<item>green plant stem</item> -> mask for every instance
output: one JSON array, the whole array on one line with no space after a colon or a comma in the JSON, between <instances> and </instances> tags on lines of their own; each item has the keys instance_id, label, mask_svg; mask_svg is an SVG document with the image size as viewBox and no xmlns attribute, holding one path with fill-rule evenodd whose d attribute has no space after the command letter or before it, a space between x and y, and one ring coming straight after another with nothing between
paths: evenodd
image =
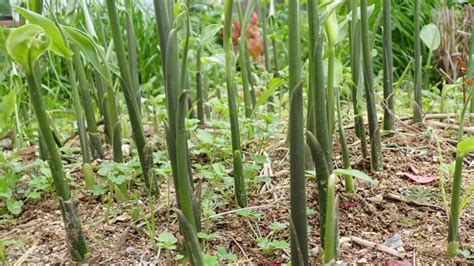
<instances>
[{"instance_id":1,"label":"green plant stem","mask_svg":"<svg viewBox=\"0 0 474 266\"><path fill-rule=\"evenodd\" d=\"M337 228L336 200L336 187L335 189L336 176L333 174L331 174L328 181L327 200L326 218L325 225L326 223L325 233L324 256L324 261L325 265L330 265L335 263L337 252L337 234L336 236Z\"/></svg>"},{"instance_id":2,"label":"green plant stem","mask_svg":"<svg viewBox=\"0 0 474 266\"><path fill-rule=\"evenodd\" d=\"M462 172L463 156L458 154L456 157L453 185L452 195L448 229L448 243L447 254L450 258L456 256L459 244L459 238L458 233L460 210L461 187L462 177Z\"/></svg>"},{"instance_id":3,"label":"green plant stem","mask_svg":"<svg viewBox=\"0 0 474 266\"><path fill-rule=\"evenodd\" d=\"M231 127L231 132L233 156L240 155L240 134L238 118L238 110L236 100L234 80L234 76L233 72L234 70L232 51L231 35L232 17L233 0L224 0L224 10L225 14L224 27L224 45L226 68L225 66L226 78L227 94L229 109L229 115ZM235 197L238 201L239 207L246 207L248 202L239 202L239 199L243 199L246 194L245 186L242 191L240 184L244 184L243 167L241 158L233 158L234 175Z\"/></svg>"},{"instance_id":4,"label":"green plant stem","mask_svg":"<svg viewBox=\"0 0 474 266\"><path fill-rule=\"evenodd\" d=\"M288 16L288 37L289 41L288 45L289 51L289 72L290 106L288 128L290 152L290 210L291 220L294 225L296 237L291 237L291 260L293 265L308 265L308 241L307 228L306 205L305 180L304 135L303 106L303 96L301 72L300 30L299 28L300 12L300 4L299 0L289 1Z\"/></svg>"},{"instance_id":5,"label":"green plant stem","mask_svg":"<svg viewBox=\"0 0 474 266\"><path fill-rule=\"evenodd\" d=\"M414 21L415 27L415 64L415 68L414 72L415 77L414 88L414 115L413 119L415 123L422 122L422 83L421 85L422 79L422 61L421 52L420 29L420 0L415 0L415 14L414 18L415 22Z\"/></svg>"},{"instance_id":6,"label":"green plant stem","mask_svg":"<svg viewBox=\"0 0 474 266\"><path fill-rule=\"evenodd\" d=\"M141 96L139 80L138 62L137 55L137 44L136 46L137 40L135 30L133 22L133 0L126 0L125 3L126 8L125 17L127 38L128 52L128 58L130 71L134 90L135 90L137 105L138 110L141 112Z\"/></svg>"},{"instance_id":7,"label":"green plant stem","mask_svg":"<svg viewBox=\"0 0 474 266\"><path fill-rule=\"evenodd\" d=\"M73 102L75 110L76 119L78 130L79 137L81 148L81 154L83 159L83 163L91 163L91 156L90 154L88 138L86 133L86 129L79 93L77 86L76 74L71 59L68 59L67 62L69 78L73 99Z\"/></svg>"},{"instance_id":8,"label":"green plant stem","mask_svg":"<svg viewBox=\"0 0 474 266\"><path fill-rule=\"evenodd\" d=\"M344 131L343 123L342 119L340 99L340 94L338 89L336 89L336 104L337 118L339 137L340 142L341 146L343 161L343 168L346 169L350 169L350 160L349 151ZM354 186L353 177L346 174L345 179L345 189L346 193L354 193Z\"/></svg>"},{"instance_id":9,"label":"green plant stem","mask_svg":"<svg viewBox=\"0 0 474 266\"><path fill-rule=\"evenodd\" d=\"M115 0L107 0L106 2L112 35L121 75L121 84L124 94L130 121L133 132L133 137L135 145L137 148L143 175L147 188L152 190L152 195L157 191L150 186L149 175L150 169L147 168L145 155L143 151L146 142L140 113L137 106L136 96L129 68L127 67L128 63L126 59L124 46L120 34L119 22L117 12L115 5Z\"/></svg>"},{"instance_id":10,"label":"green plant stem","mask_svg":"<svg viewBox=\"0 0 474 266\"><path fill-rule=\"evenodd\" d=\"M37 79L34 71L31 73L26 73L26 77L29 89L31 102L36 115L42 136L46 145L49 159L48 162L51 172L56 190L56 192L60 198L60 205L64 223L66 228L67 235L70 245L70 252L73 260L80 262L86 258L87 248L85 240L78 215L76 211L69 187L65 180L65 175L59 152L51 131L42 95L40 89L40 85Z\"/></svg>"},{"instance_id":11,"label":"green plant stem","mask_svg":"<svg viewBox=\"0 0 474 266\"><path fill-rule=\"evenodd\" d=\"M361 0L361 32L362 44L363 64L366 102L368 115L371 150L371 169L374 171L381 171L383 167L382 161L381 142L380 132L378 124L373 82L373 70L371 56L371 51L369 41L368 19L367 8L367 0Z\"/></svg>"},{"instance_id":12,"label":"green plant stem","mask_svg":"<svg viewBox=\"0 0 474 266\"><path fill-rule=\"evenodd\" d=\"M309 148L310 146L312 157L314 162L317 175L318 191L318 200L320 212L319 219L320 226L319 227L321 244L324 248L325 244L326 220L327 198L327 189L328 181L330 174L330 170L324 154L324 151L320 143L316 138L310 131L306 131L306 138Z\"/></svg>"},{"instance_id":13,"label":"green plant stem","mask_svg":"<svg viewBox=\"0 0 474 266\"><path fill-rule=\"evenodd\" d=\"M253 9L255 5L255 1L251 0L248 5L243 18L241 22L241 29L239 41L239 59L242 79L243 91L244 98L245 114L246 118L251 118L253 110L252 105L252 96L250 88L248 61L247 46L247 28L250 18L250 14Z\"/></svg>"},{"instance_id":14,"label":"green plant stem","mask_svg":"<svg viewBox=\"0 0 474 266\"><path fill-rule=\"evenodd\" d=\"M197 229L196 224L195 217L193 212L192 195L192 189L188 172L188 163L187 156L188 152L187 145L187 140L185 123L185 119L187 111L186 98L187 100L187 93L183 92L179 97L177 121L176 126L176 149L177 167L180 208L183 212L187 220L192 226L195 230Z\"/></svg>"},{"instance_id":15,"label":"green plant stem","mask_svg":"<svg viewBox=\"0 0 474 266\"><path fill-rule=\"evenodd\" d=\"M362 90L363 77L361 74L361 42L360 37L361 33L360 28L359 18L357 14L358 5L358 1L348 0L351 12L351 19L349 35L350 44L351 72L353 84L351 86L351 93L354 112L354 116L355 134L361 141L362 158L366 158L370 155L368 153L367 142L365 132L365 128L362 114L360 110L362 103Z\"/></svg>"},{"instance_id":16,"label":"green plant stem","mask_svg":"<svg viewBox=\"0 0 474 266\"><path fill-rule=\"evenodd\" d=\"M203 84L202 75L201 68L202 70L201 57L201 48L200 45L197 49L196 62L196 96L197 114L199 121L201 125L205 123L204 116L204 107L203 88Z\"/></svg>"},{"instance_id":17,"label":"green plant stem","mask_svg":"<svg viewBox=\"0 0 474 266\"><path fill-rule=\"evenodd\" d=\"M89 138L91 142L92 146L99 157L103 158L104 154L94 114L94 110L90 93L89 88L89 84L86 75L85 70L80 53L76 47L72 47L72 51L74 52L73 61L79 84L80 93L82 97L87 124L87 129L89 133Z\"/></svg>"},{"instance_id":18,"label":"green plant stem","mask_svg":"<svg viewBox=\"0 0 474 266\"><path fill-rule=\"evenodd\" d=\"M394 101L392 93L393 91L393 66L392 43L392 37L391 14L391 0L383 0L383 22L384 24L383 31L384 67L383 75L384 101L383 105L384 111L384 124L383 129L386 131L393 131L395 119L394 114Z\"/></svg>"}]
</instances>

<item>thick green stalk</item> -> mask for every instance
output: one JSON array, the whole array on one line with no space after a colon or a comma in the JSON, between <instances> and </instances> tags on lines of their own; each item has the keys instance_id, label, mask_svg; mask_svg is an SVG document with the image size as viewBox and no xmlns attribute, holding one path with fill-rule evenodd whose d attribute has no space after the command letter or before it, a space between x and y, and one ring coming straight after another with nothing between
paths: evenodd
<instances>
[{"instance_id":1,"label":"thick green stalk","mask_svg":"<svg viewBox=\"0 0 474 266\"><path fill-rule=\"evenodd\" d=\"M68 59L67 62L69 78L73 99L73 103L75 108L75 112L77 125L81 148L81 152L83 160L83 163L91 163L91 158L88 139L86 132L86 128L84 119L83 114L79 92L77 86L76 74L71 59Z\"/></svg>"},{"instance_id":2,"label":"thick green stalk","mask_svg":"<svg viewBox=\"0 0 474 266\"><path fill-rule=\"evenodd\" d=\"M29 88L31 103L36 114L41 133L47 148L48 156L49 157L48 162L50 168L57 194L60 198L60 206L69 242L70 252L73 260L81 262L86 258L87 252L87 248L80 222L71 194L69 187L65 180L65 175L59 152L51 131L42 95L41 94L39 83L34 72L25 74Z\"/></svg>"},{"instance_id":3,"label":"thick green stalk","mask_svg":"<svg viewBox=\"0 0 474 266\"><path fill-rule=\"evenodd\" d=\"M193 211L192 190L188 169L187 162L188 164L187 156L188 152L187 145L187 139L186 132L185 121L187 110L186 100L187 98L187 93L183 92L179 98L178 109L178 113L176 126L176 147L177 169L179 187L179 192L180 208L183 212L188 222L193 226L194 230L197 229L194 215Z\"/></svg>"},{"instance_id":4,"label":"thick green stalk","mask_svg":"<svg viewBox=\"0 0 474 266\"><path fill-rule=\"evenodd\" d=\"M413 104L414 112L414 116L413 118L415 123L423 122L422 121L422 68L421 46L420 35L420 0L415 0L415 17L414 15L415 25L415 68L414 73L415 77L414 88L414 106Z\"/></svg>"},{"instance_id":5,"label":"thick green stalk","mask_svg":"<svg viewBox=\"0 0 474 266\"><path fill-rule=\"evenodd\" d=\"M169 36L167 38L168 43L167 43L165 52L167 65L164 65L165 89L166 92L168 115L169 133L167 133L167 143L173 174L175 189L177 192L176 196L179 202L179 189L176 144L176 128L178 107L178 99L180 91L180 77L177 33L174 29L169 32ZM177 206L180 207L180 202Z\"/></svg>"},{"instance_id":6,"label":"thick green stalk","mask_svg":"<svg viewBox=\"0 0 474 266\"><path fill-rule=\"evenodd\" d=\"M124 46L121 37L117 12L115 5L115 0L107 0L106 2L114 44L121 75L121 85L123 90L133 132L133 138L139 154L142 171L145 183L150 190L149 173L150 169L147 168L145 154L143 151L146 141L140 114L137 104L135 91L129 68L127 67L128 63L126 57ZM151 194L155 194L154 190Z\"/></svg>"},{"instance_id":7,"label":"thick green stalk","mask_svg":"<svg viewBox=\"0 0 474 266\"><path fill-rule=\"evenodd\" d=\"M94 114L94 110L90 93L89 88L90 87L86 76L85 70L80 53L76 47L72 47L73 53L74 51L73 61L79 84L80 93L82 97L87 124L87 128L92 146L99 157L103 158L104 154L98 130L97 125Z\"/></svg>"},{"instance_id":8,"label":"thick green stalk","mask_svg":"<svg viewBox=\"0 0 474 266\"><path fill-rule=\"evenodd\" d=\"M453 184L453 189L452 193L450 214L449 218L448 235L448 239L447 254L449 257L453 257L457 255L457 251L459 246L459 237L458 233L460 210L461 187L462 177L462 167L464 156L460 155L458 151L456 158L454 175Z\"/></svg>"},{"instance_id":9,"label":"thick green stalk","mask_svg":"<svg viewBox=\"0 0 474 266\"><path fill-rule=\"evenodd\" d=\"M292 262L296 265L308 265L308 245L306 207L305 178L305 155L304 132L303 109L302 82L297 87L292 89L291 95L289 125L290 167L290 176L291 218L295 226L298 239L298 243L292 243L296 240L291 238L292 246ZM294 250L294 246L298 246L303 256L303 261L299 261L296 250Z\"/></svg>"},{"instance_id":10,"label":"thick green stalk","mask_svg":"<svg viewBox=\"0 0 474 266\"><path fill-rule=\"evenodd\" d=\"M234 80L234 67L233 63L231 33L233 0L224 0L224 10L225 14L224 27L224 36L223 41L224 45L226 68L225 66L227 94L229 109L229 115L231 127L232 143L233 156L240 155L240 134L238 116L238 112ZM235 195L239 207L246 207L248 202L239 202L238 199L242 199L244 194L246 195L245 187L241 187L240 184L244 184L244 180L242 160L241 158L233 158Z\"/></svg>"},{"instance_id":11,"label":"thick green stalk","mask_svg":"<svg viewBox=\"0 0 474 266\"><path fill-rule=\"evenodd\" d=\"M392 43L392 37L391 14L391 0L383 0L383 12L384 26L383 30L384 52L384 69L383 73L384 77L384 81L383 85L384 89L384 124L383 129L386 131L394 131L394 101L392 93L393 89L393 66Z\"/></svg>"},{"instance_id":12,"label":"thick green stalk","mask_svg":"<svg viewBox=\"0 0 474 266\"><path fill-rule=\"evenodd\" d=\"M349 44L351 61L351 72L353 84L351 86L352 104L353 102L355 131L356 135L361 141L361 148L363 157L365 158L369 157L368 153L367 142L365 134L365 128L362 114L360 110L363 90L361 85L363 82L363 76L361 76L361 43L360 36L361 34L360 29L359 16L357 15L358 1L348 0L351 12L351 19L349 35L350 45Z\"/></svg>"},{"instance_id":13,"label":"thick green stalk","mask_svg":"<svg viewBox=\"0 0 474 266\"><path fill-rule=\"evenodd\" d=\"M373 171L381 171L383 167L382 161L381 142L380 132L378 124L373 82L373 70L371 54L371 50L369 42L368 16L367 11L367 0L361 0L361 34L362 42L363 66L365 88L365 92L368 116L369 124L369 129L371 149L371 167Z\"/></svg>"},{"instance_id":14,"label":"thick green stalk","mask_svg":"<svg viewBox=\"0 0 474 266\"><path fill-rule=\"evenodd\" d=\"M333 174L331 174L328 181L327 203L326 218L325 238L324 253L324 261L325 265L330 265L335 264L337 253L337 234L336 236L337 228L336 200L336 187L335 189L336 176Z\"/></svg>"},{"instance_id":15,"label":"thick green stalk","mask_svg":"<svg viewBox=\"0 0 474 266\"><path fill-rule=\"evenodd\" d=\"M290 214L290 218L295 228L295 233L296 237L291 237L291 260L293 265L308 265L308 239L307 228L306 205L305 180L305 155L304 132L303 109L303 94L301 72L300 30L300 4L299 0L289 1L288 17L289 39L288 47L289 49L289 77L290 99L290 106L288 128L290 152L290 203L291 209ZM297 254L302 254L302 262L299 255Z\"/></svg>"},{"instance_id":16,"label":"thick green stalk","mask_svg":"<svg viewBox=\"0 0 474 266\"><path fill-rule=\"evenodd\" d=\"M128 0L125 2L126 10L125 14L126 28L127 37L128 53L128 58L130 71L133 84L134 91L135 91L138 110L141 112L141 96L139 80L139 76L137 54L137 43L135 29L133 23L133 4L134 6L133 0Z\"/></svg>"}]
</instances>

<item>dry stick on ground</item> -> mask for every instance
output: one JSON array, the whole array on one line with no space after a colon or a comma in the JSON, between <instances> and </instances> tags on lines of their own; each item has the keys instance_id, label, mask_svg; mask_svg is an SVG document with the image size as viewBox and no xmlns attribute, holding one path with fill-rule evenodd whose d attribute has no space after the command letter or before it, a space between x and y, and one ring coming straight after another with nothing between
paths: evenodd
<instances>
[{"instance_id":1,"label":"dry stick on ground","mask_svg":"<svg viewBox=\"0 0 474 266\"><path fill-rule=\"evenodd\" d=\"M400 195L395 194L391 193L387 193L384 195L384 199L388 199L398 201L403 202L409 205L412 205L421 207L425 207L445 212L446 210L442 207L440 206L427 203L423 203L411 200L406 199Z\"/></svg>"},{"instance_id":2,"label":"dry stick on ground","mask_svg":"<svg viewBox=\"0 0 474 266\"><path fill-rule=\"evenodd\" d=\"M354 242L362 246L368 247L369 248L373 248L377 250L391 255L399 258L404 259L406 255L404 253L400 253L394 249L388 247L383 245L377 244L373 242L368 241L357 237L351 236L350 239Z\"/></svg>"},{"instance_id":3,"label":"dry stick on ground","mask_svg":"<svg viewBox=\"0 0 474 266\"><path fill-rule=\"evenodd\" d=\"M454 130L459 130L459 125L454 124L450 124L442 122L435 121L431 121L427 123L429 125L440 128L445 129L450 128ZM465 133L469 133L474 134L474 127L464 127L463 130Z\"/></svg>"}]
</instances>

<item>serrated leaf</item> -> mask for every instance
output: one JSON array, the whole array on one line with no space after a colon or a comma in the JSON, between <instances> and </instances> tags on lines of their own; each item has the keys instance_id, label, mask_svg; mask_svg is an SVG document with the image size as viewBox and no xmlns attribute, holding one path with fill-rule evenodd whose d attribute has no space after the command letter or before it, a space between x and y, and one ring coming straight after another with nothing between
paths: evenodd
<instances>
[{"instance_id":1,"label":"serrated leaf","mask_svg":"<svg viewBox=\"0 0 474 266\"><path fill-rule=\"evenodd\" d=\"M51 43L51 39L41 27L36 25L28 24L21 27L12 30L9 35L6 42L6 47L8 52L13 59L24 68L27 73L31 73L32 69L31 68L33 63L50 47Z\"/></svg>"},{"instance_id":2,"label":"serrated leaf","mask_svg":"<svg viewBox=\"0 0 474 266\"><path fill-rule=\"evenodd\" d=\"M217 254L220 258L225 260L232 261L232 262L237 260L237 256L235 254L227 252L224 247L220 246L216 249Z\"/></svg>"},{"instance_id":3,"label":"serrated leaf","mask_svg":"<svg viewBox=\"0 0 474 266\"><path fill-rule=\"evenodd\" d=\"M441 39L440 32L438 28L435 24L431 23L430 24L423 26L423 27L420 32L420 37L423 42L428 48L431 52L437 49L440 45Z\"/></svg>"},{"instance_id":4,"label":"serrated leaf","mask_svg":"<svg viewBox=\"0 0 474 266\"><path fill-rule=\"evenodd\" d=\"M361 180L368 182L372 184L376 184L376 180L375 182L371 177L364 173L358 170L352 169L335 169L333 172L338 175L343 175L352 176Z\"/></svg>"},{"instance_id":5,"label":"serrated leaf","mask_svg":"<svg viewBox=\"0 0 474 266\"><path fill-rule=\"evenodd\" d=\"M207 45L210 41L212 41L215 35L221 30L222 26L221 24L209 24L211 25L207 25L202 31L200 38L200 45L203 46Z\"/></svg>"},{"instance_id":6,"label":"serrated leaf","mask_svg":"<svg viewBox=\"0 0 474 266\"><path fill-rule=\"evenodd\" d=\"M31 23L40 26L48 35L51 39L51 50L57 54L64 57L72 57L73 53L66 45L64 40L59 29L52 21L41 15L26 9L17 6L16 9L20 14L22 16L26 19Z\"/></svg>"}]
</instances>

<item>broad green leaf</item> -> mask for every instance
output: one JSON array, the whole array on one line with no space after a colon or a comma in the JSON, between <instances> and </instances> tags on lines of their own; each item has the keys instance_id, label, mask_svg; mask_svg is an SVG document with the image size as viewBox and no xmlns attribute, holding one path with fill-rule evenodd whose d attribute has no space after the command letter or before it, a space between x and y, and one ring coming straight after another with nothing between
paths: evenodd
<instances>
[{"instance_id":1,"label":"broad green leaf","mask_svg":"<svg viewBox=\"0 0 474 266\"><path fill-rule=\"evenodd\" d=\"M87 35L83 32L77 29L70 27L66 26L62 26L66 34L68 39L82 52L85 57L100 74L102 75L104 79L109 80L109 73L105 67L105 64L101 63L100 58L102 58L99 53L99 49L95 42Z\"/></svg>"},{"instance_id":2,"label":"broad green leaf","mask_svg":"<svg viewBox=\"0 0 474 266\"><path fill-rule=\"evenodd\" d=\"M20 214L22 209L23 203L23 201L19 201L12 199L10 199L6 201L7 208L11 214L17 215Z\"/></svg>"},{"instance_id":3,"label":"broad green leaf","mask_svg":"<svg viewBox=\"0 0 474 266\"><path fill-rule=\"evenodd\" d=\"M40 26L48 34L52 41L51 50L57 54L64 57L72 57L73 53L66 45L64 40L58 27L50 20L43 16L28 10L20 7L16 7L16 10L26 19L31 23Z\"/></svg>"},{"instance_id":4,"label":"broad green leaf","mask_svg":"<svg viewBox=\"0 0 474 266\"><path fill-rule=\"evenodd\" d=\"M21 27L12 30L7 39L6 43L6 47L8 52L13 59L24 68L27 73L31 73L32 70L31 67L36 60L50 47L51 43L51 39L41 27L33 24L28 24Z\"/></svg>"},{"instance_id":5,"label":"broad green leaf","mask_svg":"<svg viewBox=\"0 0 474 266\"><path fill-rule=\"evenodd\" d=\"M438 28L435 24L431 23L430 24L423 26L423 27L420 32L420 37L421 39L431 52L437 49L440 45L441 38L439 29Z\"/></svg>"},{"instance_id":6,"label":"broad green leaf","mask_svg":"<svg viewBox=\"0 0 474 266\"><path fill-rule=\"evenodd\" d=\"M470 153L474 151L474 137L469 137L460 142L457 146L457 149L458 155L463 157Z\"/></svg>"},{"instance_id":7,"label":"broad green leaf","mask_svg":"<svg viewBox=\"0 0 474 266\"><path fill-rule=\"evenodd\" d=\"M358 170L352 169L336 169L332 172L338 175L343 175L352 176L361 180L368 182L372 184L376 184L376 180L375 182L371 177L364 173Z\"/></svg>"},{"instance_id":8,"label":"broad green leaf","mask_svg":"<svg viewBox=\"0 0 474 266\"><path fill-rule=\"evenodd\" d=\"M226 251L224 247L220 246L216 249L217 254L220 258L225 260L232 261L232 262L237 260L237 256L234 254Z\"/></svg>"}]
</instances>

